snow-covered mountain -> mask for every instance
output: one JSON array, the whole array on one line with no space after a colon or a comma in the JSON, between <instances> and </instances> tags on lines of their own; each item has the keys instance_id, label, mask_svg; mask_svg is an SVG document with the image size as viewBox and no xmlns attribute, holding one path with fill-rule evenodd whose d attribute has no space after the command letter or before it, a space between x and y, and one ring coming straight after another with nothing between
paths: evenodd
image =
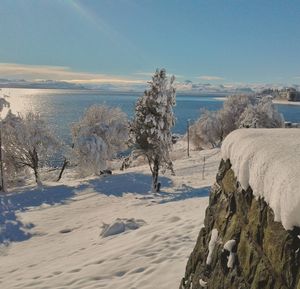
<instances>
[{"instance_id":1,"label":"snow-covered mountain","mask_svg":"<svg viewBox=\"0 0 300 289\"><path fill-rule=\"evenodd\" d=\"M30 88L51 89L86 89L86 87L80 84L76 84L64 81L45 80L31 81L24 80L22 79L18 80L0 79L0 88Z\"/></svg>"},{"instance_id":2,"label":"snow-covered mountain","mask_svg":"<svg viewBox=\"0 0 300 289\"><path fill-rule=\"evenodd\" d=\"M283 84L249 83L230 83L216 84L205 82L195 82L188 80L183 81L176 81L177 93L200 94L238 94L236 93L248 94L257 93L268 89L277 90L282 90L288 88L292 88L300 91L300 85L296 84L290 85ZM34 88L57 89L85 89L100 90L110 92L143 92L147 87L147 82L145 79L145 83L109 83L95 84L83 83L81 84L64 81L44 80L29 81L25 80L18 80L0 79L0 88Z\"/></svg>"}]
</instances>

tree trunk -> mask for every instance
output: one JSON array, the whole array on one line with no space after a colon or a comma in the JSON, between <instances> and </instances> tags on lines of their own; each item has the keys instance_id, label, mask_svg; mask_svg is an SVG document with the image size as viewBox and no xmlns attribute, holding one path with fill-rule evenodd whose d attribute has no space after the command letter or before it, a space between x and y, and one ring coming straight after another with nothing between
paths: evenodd
<instances>
[{"instance_id":1,"label":"tree trunk","mask_svg":"<svg viewBox=\"0 0 300 289\"><path fill-rule=\"evenodd\" d=\"M38 155L35 148L34 149L32 155L32 162L33 166L32 167L34 171L35 179L35 180L38 186L41 186L42 184L40 180L39 174L38 172L39 160Z\"/></svg>"},{"instance_id":2,"label":"tree trunk","mask_svg":"<svg viewBox=\"0 0 300 289\"><path fill-rule=\"evenodd\" d=\"M38 186L42 185L40 179L38 171L38 167L34 167L33 170L34 170L35 180Z\"/></svg>"},{"instance_id":3,"label":"tree trunk","mask_svg":"<svg viewBox=\"0 0 300 289\"><path fill-rule=\"evenodd\" d=\"M160 191L160 183L158 183L159 167L159 162L156 158L153 165L152 176L152 192L155 193Z\"/></svg>"},{"instance_id":4,"label":"tree trunk","mask_svg":"<svg viewBox=\"0 0 300 289\"><path fill-rule=\"evenodd\" d=\"M65 157L63 165L60 172L59 176L57 180L57 182L60 181L61 178L65 169L69 163Z\"/></svg>"}]
</instances>

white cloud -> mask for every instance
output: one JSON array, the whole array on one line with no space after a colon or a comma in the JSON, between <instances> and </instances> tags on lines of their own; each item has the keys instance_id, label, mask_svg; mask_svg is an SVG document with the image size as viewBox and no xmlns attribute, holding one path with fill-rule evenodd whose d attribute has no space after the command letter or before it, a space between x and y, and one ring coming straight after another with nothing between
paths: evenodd
<instances>
[{"instance_id":1,"label":"white cloud","mask_svg":"<svg viewBox=\"0 0 300 289\"><path fill-rule=\"evenodd\" d=\"M217 76L201 75L203 76L196 77L201 80L211 81L224 80L224 78Z\"/></svg>"},{"instance_id":2,"label":"white cloud","mask_svg":"<svg viewBox=\"0 0 300 289\"><path fill-rule=\"evenodd\" d=\"M94 73L74 71L71 68L63 66L53 66L35 65L31 65L11 63L0 63L0 78L17 79L23 79L31 81L39 79L40 80L46 80L67 81L72 83L91 84L133 84L141 84L145 82L144 80L113 75Z\"/></svg>"}]
</instances>

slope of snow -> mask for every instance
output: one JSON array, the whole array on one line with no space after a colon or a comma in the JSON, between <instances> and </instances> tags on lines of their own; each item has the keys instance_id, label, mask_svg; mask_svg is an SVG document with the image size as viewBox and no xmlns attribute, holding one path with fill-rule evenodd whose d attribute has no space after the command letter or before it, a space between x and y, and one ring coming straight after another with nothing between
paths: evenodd
<instances>
[{"instance_id":1,"label":"slope of snow","mask_svg":"<svg viewBox=\"0 0 300 289\"><path fill-rule=\"evenodd\" d=\"M241 129L233 132L227 136L222 146L222 156L223 160L230 159L235 174L243 189L247 189L250 184L255 197L263 197L273 210L275 215L275 221L281 222L285 229L292 229L293 226L300 226L300 133L300 129Z\"/></svg>"},{"instance_id":2,"label":"slope of snow","mask_svg":"<svg viewBox=\"0 0 300 289\"><path fill-rule=\"evenodd\" d=\"M191 158L186 158L185 143L177 143L173 156L176 160L174 164L176 176L166 175L160 178L162 185L162 193L150 194L151 179L147 165L142 165L123 171L114 171L113 175L97 178L87 178L83 180L72 180L71 173L67 173L60 184L47 182L43 190L29 189L6 197L5 204L11 209L0 208L0 223L6 218L7 223L13 224L6 233L8 237L15 236L15 242L0 246L1 263L6 265L0 267L0 288L11 289L15 288L62 289L76 288L81 289L96 288L117 289L162 289L177 288L183 275L188 257L194 246L199 230L203 225L205 210L208 203L209 186L214 182L220 158L219 150L196 152L191 150ZM125 227L128 222L141 224L133 230L116 230L118 234L102 237L103 224L115 224L123 222ZM207 157L204 178L202 180L203 156Z\"/></svg>"}]
</instances>

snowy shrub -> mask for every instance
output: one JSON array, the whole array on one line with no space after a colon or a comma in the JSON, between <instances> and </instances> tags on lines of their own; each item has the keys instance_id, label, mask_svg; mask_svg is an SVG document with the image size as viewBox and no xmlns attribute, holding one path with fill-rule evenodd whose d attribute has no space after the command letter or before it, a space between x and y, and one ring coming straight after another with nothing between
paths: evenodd
<instances>
[{"instance_id":1,"label":"snowy shrub","mask_svg":"<svg viewBox=\"0 0 300 289\"><path fill-rule=\"evenodd\" d=\"M130 125L130 139L133 146L133 151L135 155L144 155L148 162L152 175L152 191L159 191L158 175L160 170L170 169L173 173L173 168L169 153L172 148L172 136L171 129L175 123L175 118L173 110L173 106L175 106L176 91L174 85L174 76L169 80L164 69L156 70L150 82L149 81L150 88L143 93L145 94L138 99L135 108L135 115L133 120Z\"/></svg>"},{"instance_id":2,"label":"snowy shrub","mask_svg":"<svg viewBox=\"0 0 300 289\"><path fill-rule=\"evenodd\" d=\"M72 127L72 135L74 146L74 150L75 158L78 164L81 175L99 174L101 170L106 169L106 164L107 160L111 160L117 153L127 148L128 132L128 122L126 114L118 108L113 108L103 105L93 105L85 113L82 119Z\"/></svg>"},{"instance_id":3,"label":"snowy shrub","mask_svg":"<svg viewBox=\"0 0 300 289\"><path fill-rule=\"evenodd\" d=\"M200 117L190 128L190 132L191 140L197 149L212 148L219 146L227 135L234 130L241 127L250 128L250 127L255 128L269 128L284 127L284 120L281 114L277 110L270 99L266 97L262 98L256 98L255 96L239 95L228 96L228 98L224 103L222 110L216 111L203 111Z\"/></svg>"},{"instance_id":4,"label":"snowy shrub","mask_svg":"<svg viewBox=\"0 0 300 289\"><path fill-rule=\"evenodd\" d=\"M39 167L51 158L51 157L59 147L60 143L43 120L41 118L38 113L30 112L24 115L16 116L11 113L9 113L4 121L5 138L3 139L4 143L4 148L6 159L11 160L11 165L18 169L28 167L33 170L37 184L41 184L39 173Z\"/></svg>"}]
</instances>

